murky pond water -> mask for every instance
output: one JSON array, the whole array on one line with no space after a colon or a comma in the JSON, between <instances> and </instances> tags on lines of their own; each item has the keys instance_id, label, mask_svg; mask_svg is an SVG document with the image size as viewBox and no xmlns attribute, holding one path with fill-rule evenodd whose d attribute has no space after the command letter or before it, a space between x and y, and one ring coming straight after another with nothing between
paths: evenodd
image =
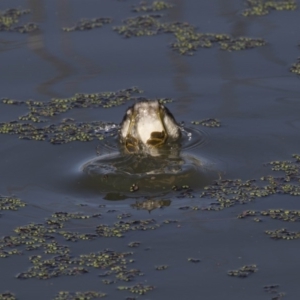
<instances>
[{"instance_id":1,"label":"murky pond water","mask_svg":"<svg viewBox=\"0 0 300 300\"><path fill-rule=\"evenodd\" d=\"M299 153L300 105L299 64L296 59L300 54L298 29L300 17L293 0L262 9L263 15L244 16L242 12L256 2L215 0L211 1L179 0L168 1L174 6L154 13L155 17L143 16L152 12L133 11L140 1L78 1L9 1L0 2L1 13L10 8L31 9L22 15L12 11L0 20L0 99L0 161L1 178L0 183L0 299L75 299L74 294L58 294L62 291L86 293L90 291L105 293L112 299L274 299L298 299L298 255L300 244L299 212L300 176ZM120 151L116 131L105 130L114 124L116 129L128 107L140 99L161 99L185 129L181 143L176 152L159 156L125 155ZM81 19L108 18L82 24L82 29L99 26L89 30L65 31ZM283 10L276 10L276 5L282 5ZM221 125L213 127L215 120Z\"/></svg>"}]
</instances>

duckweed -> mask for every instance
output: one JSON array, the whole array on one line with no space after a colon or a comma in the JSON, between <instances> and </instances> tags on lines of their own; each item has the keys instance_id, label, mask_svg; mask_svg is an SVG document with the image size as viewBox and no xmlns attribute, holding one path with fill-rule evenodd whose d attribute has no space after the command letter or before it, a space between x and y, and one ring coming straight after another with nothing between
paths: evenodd
<instances>
[{"instance_id":1,"label":"duckweed","mask_svg":"<svg viewBox=\"0 0 300 300\"><path fill-rule=\"evenodd\" d=\"M131 214L129 213L123 213L117 216L118 219L123 219L131 217Z\"/></svg>"},{"instance_id":2,"label":"duckweed","mask_svg":"<svg viewBox=\"0 0 300 300\"><path fill-rule=\"evenodd\" d=\"M5 258L13 255L22 255L22 252L16 249L11 249L13 250L3 251L5 250L0 250L0 256L1 258Z\"/></svg>"},{"instance_id":3,"label":"duckweed","mask_svg":"<svg viewBox=\"0 0 300 300\"><path fill-rule=\"evenodd\" d=\"M97 235L95 234L81 234L77 232L61 231L59 231L58 234L59 234L67 241L78 242L76 241L83 240L93 240L97 238Z\"/></svg>"},{"instance_id":4,"label":"duckweed","mask_svg":"<svg viewBox=\"0 0 300 300\"><path fill-rule=\"evenodd\" d=\"M277 285L272 284L274 285L268 285L263 287L264 290L269 293L272 293L272 291L275 291L273 290L279 288L279 285L275 284Z\"/></svg>"},{"instance_id":5,"label":"duckweed","mask_svg":"<svg viewBox=\"0 0 300 300\"><path fill-rule=\"evenodd\" d=\"M139 242L132 242L128 244L128 247L134 248L139 247L141 243Z\"/></svg>"},{"instance_id":6,"label":"duckweed","mask_svg":"<svg viewBox=\"0 0 300 300\"><path fill-rule=\"evenodd\" d=\"M189 206L183 206L178 208L181 210L188 210L192 208Z\"/></svg>"},{"instance_id":7,"label":"duckweed","mask_svg":"<svg viewBox=\"0 0 300 300\"><path fill-rule=\"evenodd\" d=\"M195 121L190 122L195 125L200 125L208 127L220 127L221 125L220 121L219 121L215 119L203 119L205 120Z\"/></svg>"},{"instance_id":8,"label":"duckweed","mask_svg":"<svg viewBox=\"0 0 300 300\"><path fill-rule=\"evenodd\" d=\"M290 240L299 239L300 237L300 232L296 232L290 231L284 228L280 229L274 230L266 230L265 233L270 236L270 238L277 240L280 239L286 240Z\"/></svg>"},{"instance_id":9,"label":"duckweed","mask_svg":"<svg viewBox=\"0 0 300 300\"><path fill-rule=\"evenodd\" d=\"M157 20L162 16L160 15L142 15L144 16L140 16L127 19L122 22L126 25L121 26L113 27L113 31L114 30L125 37L128 38L135 36L149 36L156 35L162 32L161 23Z\"/></svg>"},{"instance_id":10,"label":"duckweed","mask_svg":"<svg viewBox=\"0 0 300 300\"><path fill-rule=\"evenodd\" d=\"M290 69L291 72L296 74L300 75L300 58L298 58L297 62L293 64L291 68Z\"/></svg>"},{"instance_id":11,"label":"duckweed","mask_svg":"<svg viewBox=\"0 0 300 300\"><path fill-rule=\"evenodd\" d=\"M226 34L216 34L206 33L208 34L197 32L195 27L187 23L176 22L174 23L166 23L160 22L162 15L144 15L126 19L123 26L112 27L115 31L127 38L143 36L151 36L166 33L174 34L175 40L171 45L172 49L182 55L193 55L198 48L210 48L216 43L220 45L220 49L230 51L248 49L265 45L265 41L261 39L253 39L245 37L236 38L236 39Z\"/></svg>"},{"instance_id":12,"label":"duckweed","mask_svg":"<svg viewBox=\"0 0 300 300\"><path fill-rule=\"evenodd\" d=\"M13 294L9 292L4 292L6 293L1 293L0 296L0 300L15 300L17 299L14 294Z\"/></svg>"},{"instance_id":13,"label":"duckweed","mask_svg":"<svg viewBox=\"0 0 300 300\"><path fill-rule=\"evenodd\" d=\"M193 193L193 189L191 189L188 185L184 185L180 186L174 185L173 187L172 185L172 190L177 192L178 193L177 198L193 198L195 197Z\"/></svg>"},{"instance_id":14,"label":"duckweed","mask_svg":"<svg viewBox=\"0 0 300 300\"><path fill-rule=\"evenodd\" d=\"M41 126L41 122L49 122L53 117L69 111L73 109L84 108L93 108L97 107L106 108L122 105L131 100L148 100L145 98L139 97L135 97L134 94L142 93L142 91L135 87L114 92L108 92L93 94L75 94L72 98L57 99L53 99L47 102L41 102L29 100L27 101L19 101L6 98L2 100L2 104L11 105L26 105L30 111L26 115L20 116L18 120L4 123L0 123L0 134L5 134L18 135L20 139L42 141L47 141L55 145L63 144L76 141L85 142L96 140L102 140L108 136L112 136L116 135L119 128L118 124L107 122L98 121L94 122L77 122L73 119L69 118L64 119L59 123ZM159 98L158 100L162 102L171 101L167 98ZM139 188L134 184L131 188L133 192ZM96 152L99 153L98 147Z\"/></svg>"},{"instance_id":15,"label":"duckweed","mask_svg":"<svg viewBox=\"0 0 300 300\"><path fill-rule=\"evenodd\" d=\"M6 98L2 99L2 103L10 105L26 105L30 112L26 115L19 118L21 121L25 121L40 122L46 121L50 118L66 112L73 109L84 108L98 108L96 107L108 108L118 106L123 104L133 99L140 99L132 96L143 92L134 86L133 88L125 89L115 92L108 92L89 94L75 94L73 97L60 99L59 98L55 98L47 102L42 102L30 100L26 101L18 101Z\"/></svg>"},{"instance_id":16,"label":"duckweed","mask_svg":"<svg viewBox=\"0 0 300 300\"><path fill-rule=\"evenodd\" d=\"M258 212L251 210L248 210L244 211L240 214L238 216L239 219L242 219L250 216L252 217L257 215L258 213Z\"/></svg>"},{"instance_id":17,"label":"duckweed","mask_svg":"<svg viewBox=\"0 0 300 300\"><path fill-rule=\"evenodd\" d=\"M120 286L119 285L118 290L126 290L132 293L139 294L139 295L143 295L151 291L155 288L154 286L150 286L141 284L136 284L138 285L128 286Z\"/></svg>"},{"instance_id":18,"label":"duckweed","mask_svg":"<svg viewBox=\"0 0 300 300\"><path fill-rule=\"evenodd\" d=\"M137 269L132 269L128 270L123 270L119 272L116 276L117 279L123 281L128 282L134 280L135 277L137 276L141 276L145 275L139 270Z\"/></svg>"},{"instance_id":19,"label":"duckweed","mask_svg":"<svg viewBox=\"0 0 300 300\"><path fill-rule=\"evenodd\" d=\"M267 216L273 219L275 219L290 222L299 222L300 220L300 211L294 210L273 209L268 209L270 210L262 211L260 212L262 216Z\"/></svg>"},{"instance_id":20,"label":"duckweed","mask_svg":"<svg viewBox=\"0 0 300 300\"><path fill-rule=\"evenodd\" d=\"M279 292L278 291L279 285L274 285L274 284L272 285L264 286L263 288L265 292L272 295L272 300L281 300L285 295L285 293Z\"/></svg>"},{"instance_id":21,"label":"duckweed","mask_svg":"<svg viewBox=\"0 0 300 300\"><path fill-rule=\"evenodd\" d=\"M92 291L82 292L75 292L61 291L60 290L53 300L83 300L98 299L102 298L106 296L106 294L99 292Z\"/></svg>"},{"instance_id":22,"label":"duckweed","mask_svg":"<svg viewBox=\"0 0 300 300\"><path fill-rule=\"evenodd\" d=\"M137 184L132 184L129 189L130 192L135 192L139 190L139 188Z\"/></svg>"},{"instance_id":23,"label":"duckweed","mask_svg":"<svg viewBox=\"0 0 300 300\"><path fill-rule=\"evenodd\" d=\"M66 27L62 29L67 32L76 31L90 30L96 28L101 28L103 25L108 24L112 22L112 19L110 18L105 18L101 17L103 18L86 19L83 19L78 22L77 23L75 26L71 27Z\"/></svg>"},{"instance_id":24,"label":"duckweed","mask_svg":"<svg viewBox=\"0 0 300 300\"><path fill-rule=\"evenodd\" d=\"M48 259L42 259L41 255L30 256L29 259L33 265L33 266L29 268L27 272L24 272L17 275L17 278L22 279L36 278L41 279L47 279L64 275L71 276L84 274L89 272L89 268L106 269L111 270L115 274L119 274L120 271L126 270L127 264L132 261L125 258L133 253L121 253L106 249L105 251L81 255L74 257L67 254L65 255L58 255Z\"/></svg>"},{"instance_id":25,"label":"duckweed","mask_svg":"<svg viewBox=\"0 0 300 300\"><path fill-rule=\"evenodd\" d=\"M158 271L165 270L170 266L166 265L158 265L160 266L155 266L155 270L160 270Z\"/></svg>"},{"instance_id":26,"label":"duckweed","mask_svg":"<svg viewBox=\"0 0 300 300\"><path fill-rule=\"evenodd\" d=\"M254 200L259 197L264 197L276 192L274 191L267 186L263 187L257 185L255 180L251 180L243 181L238 179L234 180L227 180L221 180L215 181L212 185L205 187L200 197L203 197L218 200L207 207L202 208L202 210L221 210L225 208L231 207L237 204L244 204Z\"/></svg>"},{"instance_id":27,"label":"duckweed","mask_svg":"<svg viewBox=\"0 0 300 300\"><path fill-rule=\"evenodd\" d=\"M38 29L37 25L33 23L29 23L22 25L14 26L19 23L19 19L23 16L29 14L31 11L27 9L25 10L21 10L13 8L2 12L0 10L0 32L3 31L15 32L24 33L32 32Z\"/></svg>"},{"instance_id":28,"label":"duckweed","mask_svg":"<svg viewBox=\"0 0 300 300\"><path fill-rule=\"evenodd\" d=\"M55 229L64 227L64 223L68 221L73 219L82 220L93 218L97 218L101 216L101 214L87 215L85 215L81 213L73 213L61 212L57 212L53 214L52 215L51 217L46 219L46 224Z\"/></svg>"},{"instance_id":29,"label":"duckweed","mask_svg":"<svg viewBox=\"0 0 300 300\"><path fill-rule=\"evenodd\" d=\"M231 270L226 273L230 276L231 276L243 278L247 277L251 274L258 271L258 269L256 265L255 264L253 265L246 265L236 270Z\"/></svg>"},{"instance_id":30,"label":"duckweed","mask_svg":"<svg viewBox=\"0 0 300 300\"><path fill-rule=\"evenodd\" d=\"M54 124L43 127L39 127L32 124L13 121L12 122L0 123L0 133L5 134L18 135L20 139L28 140L43 141L47 141L55 145L63 144L71 142L78 141L85 142L95 140L100 140L104 139L107 135L107 133L114 134L118 127L118 125L111 123L105 123L100 121L94 122L83 122L77 123L72 121L64 122L58 124ZM106 128L109 128L109 131L106 131Z\"/></svg>"},{"instance_id":31,"label":"duckweed","mask_svg":"<svg viewBox=\"0 0 300 300\"><path fill-rule=\"evenodd\" d=\"M14 197L0 196L0 210L13 210L15 211L22 207L25 207L26 205L26 203L17 198Z\"/></svg>"},{"instance_id":32,"label":"duckweed","mask_svg":"<svg viewBox=\"0 0 300 300\"><path fill-rule=\"evenodd\" d=\"M143 231L156 229L162 226L152 219L120 221L111 225L98 225L95 229L95 233L89 233L81 234L74 232L63 230L66 222L73 220L88 220L92 218L98 218L101 214L86 215L75 213L57 212L47 219L44 224L37 224L31 223L24 226L15 227L15 235L5 236L0 239L0 257L8 257L12 255L20 255L25 251L42 250L47 257L40 254L28 257L32 265L27 271L20 273L16 276L19 279L27 279L31 278L46 279L61 276L68 276L81 275L89 272L90 268L105 270L105 273L98 276L115 276L115 279L111 278L104 282L106 284L111 284L117 281L123 281L127 282L131 281L137 276L142 276L143 274L139 269L128 269L128 265L134 262L134 259L130 258L133 254L132 252L117 252L109 249L99 252L80 255L76 257L72 256L70 247L66 245L61 245L56 239L57 236L62 236L68 241L89 240L104 237L118 237L123 236L127 231L141 230ZM139 284L133 291L139 293L144 293L145 291ZM130 248L139 246L139 242L134 242L129 244ZM18 249L16 249L22 247L23 252ZM48 255L55 255L49 258Z\"/></svg>"},{"instance_id":33,"label":"duckweed","mask_svg":"<svg viewBox=\"0 0 300 300\"><path fill-rule=\"evenodd\" d=\"M117 282L113 280L109 280L105 279L101 281L103 282L103 283L107 285L110 285L115 283Z\"/></svg>"},{"instance_id":34,"label":"duckweed","mask_svg":"<svg viewBox=\"0 0 300 300\"><path fill-rule=\"evenodd\" d=\"M148 210L149 212L155 209L166 207L171 205L171 200L155 200L149 199L141 202L137 202L133 204L130 206L139 210Z\"/></svg>"},{"instance_id":35,"label":"duckweed","mask_svg":"<svg viewBox=\"0 0 300 300\"><path fill-rule=\"evenodd\" d=\"M173 5L169 3L162 1L153 1L152 4L148 5L147 4L146 2L141 2L139 5L135 6L134 5L133 11L136 12L154 12L163 10L168 9L173 7Z\"/></svg>"},{"instance_id":36,"label":"duckweed","mask_svg":"<svg viewBox=\"0 0 300 300\"><path fill-rule=\"evenodd\" d=\"M106 237L123 237L125 232L131 231L135 231L139 230L143 231L150 230L154 230L160 227L160 223L159 225L154 219L148 219L144 220L138 220L120 221L116 223L112 226L102 224L98 226L97 225L96 232L99 236Z\"/></svg>"},{"instance_id":37,"label":"duckweed","mask_svg":"<svg viewBox=\"0 0 300 300\"><path fill-rule=\"evenodd\" d=\"M226 40L219 43L220 45L220 49L230 51L237 51L249 49L263 46L267 43L262 39L261 38L257 39L254 39L246 37L240 37L238 38L231 38L230 40Z\"/></svg>"},{"instance_id":38,"label":"duckweed","mask_svg":"<svg viewBox=\"0 0 300 300\"><path fill-rule=\"evenodd\" d=\"M248 0L246 1L248 8L241 13L245 16L253 16L255 15L260 16L268 14L273 10L281 11L288 10L294 10L298 7L295 0Z\"/></svg>"},{"instance_id":39,"label":"duckweed","mask_svg":"<svg viewBox=\"0 0 300 300\"><path fill-rule=\"evenodd\" d=\"M284 194L294 196L300 196L300 162L298 153L293 155L294 161L273 161L265 165L270 166L272 171L283 174L281 177L276 177L272 175L265 176L257 180L251 180L243 181L238 179L234 180L217 180L212 184L204 188L204 192L199 196L217 200L207 207L200 208L203 210L220 210L238 204L244 204L257 198L264 197L275 194ZM298 211L286 210L278 210L278 212L272 210L260 212L245 211L237 217L240 218L244 218L248 216L254 216L265 215L277 219L288 221L298 221Z\"/></svg>"}]
</instances>

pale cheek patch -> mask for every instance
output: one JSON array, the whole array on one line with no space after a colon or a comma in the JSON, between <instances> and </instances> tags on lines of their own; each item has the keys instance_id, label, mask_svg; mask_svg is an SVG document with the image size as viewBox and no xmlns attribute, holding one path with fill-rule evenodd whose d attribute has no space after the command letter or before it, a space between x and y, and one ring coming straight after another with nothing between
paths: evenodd
<instances>
[{"instance_id":1,"label":"pale cheek patch","mask_svg":"<svg viewBox=\"0 0 300 300\"><path fill-rule=\"evenodd\" d=\"M178 124L175 124L173 120L167 115L165 115L163 120L167 131L168 136L169 136L174 139L176 139L180 137L180 130L177 125Z\"/></svg>"},{"instance_id":2,"label":"pale cheek patch","mask_svg":"<svg viewBox=\"0 0 300 300\"><path fill-rule=\"evenodd\" d=\"M126 119L122 125L121 130L121 134L122 138L126 138L126 137L128 133L130 123L130 119Z\"/></svg>"},{"instance_id":3,"label":"pale cheek patch","mask_svg":"<svg viewBox=\"0 0 300 300\"><path fill-rule=\"evenodd\" d=\"M151 119L145 118L138 123L138 127L137 130L140 138L143 143L146 144L147 142L151 137L151 133L154 132L162 132L164 129L160 120L152 118Z\"/></svg>"}]
</instances>

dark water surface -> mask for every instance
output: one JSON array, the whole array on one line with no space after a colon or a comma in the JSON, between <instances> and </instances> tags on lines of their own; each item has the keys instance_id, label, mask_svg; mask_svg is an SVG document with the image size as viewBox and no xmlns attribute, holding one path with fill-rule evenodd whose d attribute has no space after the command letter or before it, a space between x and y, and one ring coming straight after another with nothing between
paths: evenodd
<instances>
[{"instance_id":1,"label":"dark water surface","mask_svg":"<svg viewBox=\"0 0 300 300\"><path fill-rule=\"evenodd\" d=\"M15 195L28 205L16 211L2 211L0 215L0 236L14 235L15 227L33 223L42 223L55 212L81 213L90 215L100 213L100 218L68 221L68 230L83 233L93 233L99 224L112 224L119 221L118 215L131 214L122 221L153 219L159 224L166 220L175 220L179 222L164 225L156 230L126 232L123 238L112 238L99 237L94 240L72 242L59 238L58 243L69 247L73 256L110 249L119 252L133 251L132 258L136 261L128 267L138 269L145 275L135 277L132 282L119 282L106 286L98 275L106 270L89 268L89 273L75 276L62 275L45 280L32 278L22 280L14 277L32 266L28 258L33 255L41 255L45 259L56 255L44 254L42 250L26 251L24 246L12 247L23 251L23 255L13 255L7 258L0 258L0 294L10 290L20 300L43 299L54 299L59 291L103 291L111 299L125 299L132 296L129 292L116 290L118 286L141 284L155 286L154 290L138 299L244 299L271 299L285 291L284 299L297 299L299 295L299 240L273 240L264 231L283 228L299 232L299 222L290 223L268 218L256 223L252 217L237 219L238 215L247 210L259 211L270 209L300 210L299 196L273 195L218 211L205 211L213 200L199 197L205 187L217 179L258 179L266 175L274 175L266 162L291 160L292 154L300 153L300 79L288 70L300 54L299 41L300 11L273 11L265 16L245 17L240 14L245 6L244 1L230 0L172 0L173 8L163 12L168 22L188 22L204 33L225 33L236 37L245 36L265 39L268 43L262 47L241 51L226 52L216 45L209 49L199 48L193 56L182 56L169 48L174 36L165 34L155 36L126 39L111 30L127 17L137 16L130 8L140 1L94 0L3 1L0 4L1 11L11 7L31 9L31 13L21 18L21 22L36 22L41 30L27 34L0 32L0 96L18 100L48 101L52 98L66 98L78 93L112 92L136 86L143 90L143 98L172 98L174 102L166 104L179 122L184 122L186 130L192 133L191 147L183 147L180 158L174 163L182 168L178 175L171 174L143 176L143 164L137 178L126 173L137 160L120 158L115 137L89 142L73 142L62 145L53 145L45 141L19 140L17 135L0 135L0 196ZM101 108L75 109L52 118L50 123L60 122L64 118L72 118L80 122L100 121L121 123L127 104L107 109ZM112 23L89 31L64 32L61 28L73 26L80 18L112 17ZM25 106L4 105L0 102L0 123L16 120L28 112ZM229 277L226 272L250 264L257 264L258 271L246 278ZM125 171L104 181L105 171L85 167L92 162L106 169L110 177L112 164L124 167ZM215 118L221 121L221 127L215 128L192 125L190 121ZM156 199L156 208L149 212L136 204ZM263 286L278 284L275 295L265 292ZM174 191L173 186L189 185L192 190ZM141 181L138 192L130 192L130 185ZM128 244L135 241L142 243L136 248L129 248ZM159 271L154 268L160 265L168 265L168 269ZM188 258L200 259L199 263L188 262Z\"/></svg>"}]
</instances>

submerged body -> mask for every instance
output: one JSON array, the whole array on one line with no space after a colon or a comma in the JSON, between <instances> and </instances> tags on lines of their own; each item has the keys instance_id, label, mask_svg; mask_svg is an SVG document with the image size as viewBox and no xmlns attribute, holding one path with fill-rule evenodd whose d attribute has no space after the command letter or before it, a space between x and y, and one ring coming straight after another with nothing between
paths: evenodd
<instances>
[{"instance_id":1,"label":"submerged body","mask_svg":"<svg viewBox=\"0 0 300 300\"><path fill-rule=\"evenodd\" d=\"M175 141L179 140L181 133L180 129L173 116L167 108L156 100L154 101L143 101L137 103L128 109L121 124L120 137L121 143L125 146L125 150L130 153L138 152L160 147L171 141Z\"/></svg>"}]
</instances>

